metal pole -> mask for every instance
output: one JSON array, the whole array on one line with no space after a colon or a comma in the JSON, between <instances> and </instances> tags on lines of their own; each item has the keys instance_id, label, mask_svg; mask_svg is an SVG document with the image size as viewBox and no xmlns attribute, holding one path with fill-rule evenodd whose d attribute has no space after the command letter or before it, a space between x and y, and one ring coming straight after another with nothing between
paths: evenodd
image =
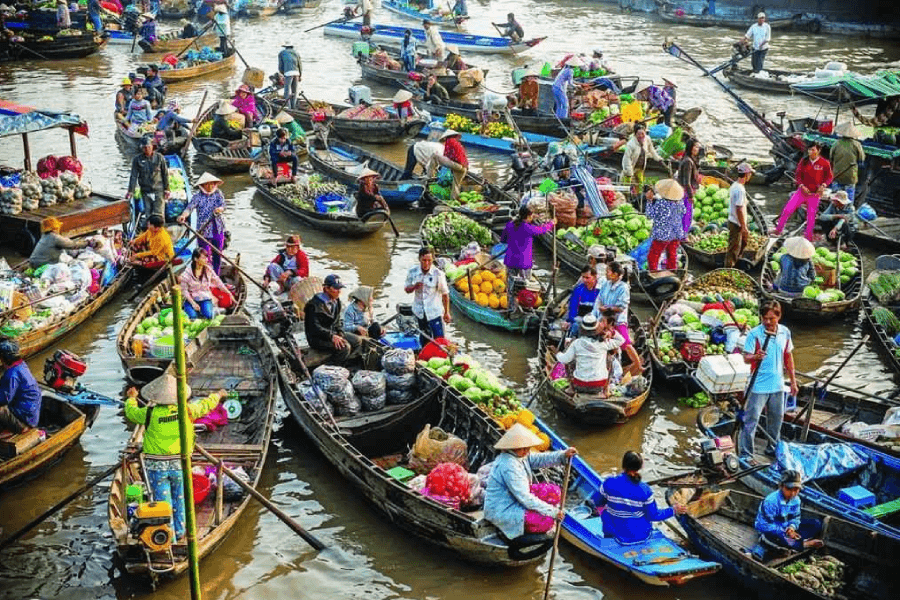
<instances>
[{"instance_id":1,"label":"metal pole","mask_svg":"<svg viewBox=\"0 0 900 600\"><path fill-rule=\"evenodd\" d=\"M189 437L189 427L193 427L189 421L187 405L188 401L186 383L186 363L183 334L182 296L180 285L174 285L172 289L173 301L173 313L174 347L177 387L178 415L179 433L181 441L181 458L185 508L191 599L198 600L202 598L200 579L193 487L192 482L191 459L192 449L187 447L186 441Z\"/></svg>"}]
</instances>

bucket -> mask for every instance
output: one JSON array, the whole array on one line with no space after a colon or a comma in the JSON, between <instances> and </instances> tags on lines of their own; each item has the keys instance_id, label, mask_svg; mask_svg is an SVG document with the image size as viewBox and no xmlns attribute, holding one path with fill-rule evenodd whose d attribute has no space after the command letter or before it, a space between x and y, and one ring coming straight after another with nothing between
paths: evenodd
<instances>
[{"instance_id":1,"label":"bucket","mask_svg":"<svg viewBox=\"0 0 900 600\"><path fill-rule=\"evenodd\" d=\"M244 72L242 79L242 83L250 86L255 89L262 88L265 82L265 72L261 69L248 67Z\"/></svg>"}]
</instances>

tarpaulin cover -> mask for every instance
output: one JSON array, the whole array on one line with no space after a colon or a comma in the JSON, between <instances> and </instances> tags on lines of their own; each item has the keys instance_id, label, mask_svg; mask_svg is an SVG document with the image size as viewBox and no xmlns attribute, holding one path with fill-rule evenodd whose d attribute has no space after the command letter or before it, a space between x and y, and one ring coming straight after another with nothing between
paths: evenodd
<instances>
[{"instance_id":1,"label":"tarpaulin cover","mask_svg":"<svg viewBox=\"0 0 900 600\"><path fill-rule=\"evenodd\" d=\"M75 113L61 113L17 105L8 101L0 100L0 137L40 131L56 127L73 128L78 134L87 135L87 124Z\"/></svg>"},{"instance_id":2,"label":"tarpaulin cover","mask_svg":"<svg viewBox=\"0 0 900 600\"><path fill-rule=\"evenodd\" d=\"M851 104L860 105L873 104L884 98L900 95L900 72L894 71L883 71L872 75L861 75L850 73L835 77L818 79L808 82L792 84L791 88L829 103L834 104Z\"/></svg>"},{"instance_id":3,"label":"tarpaulin cover","mask_svg":"<svg viewBox=\"0 0 900 600\"><path fill-rule=\"evenodd\" d=\"M861 142L866 156L876 156L880 158L891 160L900 157L900 147L894 146L890 146L866 140ZM840 139L838 136L804 132L803 139L806 143L818 142L830 148Z\"/></svg>"},{"instance_id":4,"label":"tarpaulin cover","mask_svg":"<svg viewBox=\"0 0 900 600\"><path fill-rule=\"evenodd\" d=\"M776 451L777 464L780 471L795 470L799 472L804 482L818 479L838 476L850 473L868 465L869 459L865 454L857 450L853 444L843 443L805 444L780 441L777 446Z\"/></svg>"}]
</instances>

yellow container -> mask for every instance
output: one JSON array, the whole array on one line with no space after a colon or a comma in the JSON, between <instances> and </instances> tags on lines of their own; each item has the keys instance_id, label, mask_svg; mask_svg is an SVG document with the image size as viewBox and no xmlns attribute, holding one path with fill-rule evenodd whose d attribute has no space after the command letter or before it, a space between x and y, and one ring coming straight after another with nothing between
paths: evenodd
<instances>
[{"instance_id":1,"label":"yellow container","mask_svg":"<svg viewBox=\"0 0 900 600\"><path fill-rule=\"evenodd\" d=\"M644 113L640 102L637 101L621 105L621 117L624 122L634 122L643 120L644 116Z\"/></svg>"}]
</instances>

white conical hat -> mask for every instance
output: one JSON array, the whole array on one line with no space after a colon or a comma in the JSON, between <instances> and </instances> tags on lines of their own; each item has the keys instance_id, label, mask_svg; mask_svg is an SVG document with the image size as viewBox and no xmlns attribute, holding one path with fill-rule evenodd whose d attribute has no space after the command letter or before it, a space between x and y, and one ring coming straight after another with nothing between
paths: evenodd
<instances>
[{"instance_id":1,"label":"white conical hat","mask_svg":"<svg viewBox=\"0 0 900 600\"><path fill-rule=\"evenodd\" d=\"M815 253L815 247L810 241L803 237L795 236L787 239L784 243L783 248L786 253L794 258L803 259L810 259Z\"/></svg>"},{"instance_id":2,"label":"white conical hat","mask_svg":"<svg viewBox=\"0 0 900 600\"><path fill-rule=\"evenodd\" d=\"M543 443L540 438L526 427L520 423L516 423L506 432L494 446L497 450L510 450L535 447Z\"/></svg>"},{"instance_id":3,"label":"white conical hat","mask_svg":"<svg viewBox=\"0 0 900 600\"><path fill-rule=\"evenodd\" d=\"M237 108L231 103L231 99L223 99L219 101L219 105L215 113L219 115L229 115L237 112Z\"/></svg>"},{"instance_id":4,"label":"white conical hat","mask_svg":"<svg viewBox=\"0 0 900 600\"><path fill-rule=\"evenodd\" d=\"M197 186L208 183L215 183L220 184L224 182L215 176L208 172L204 172L197 181L196 184Z\"/></svg>"},{"instance_id":5,"label":"white conical hat","mask_svg":"<svg viewBox=\"0 0 900 600\"><path fill-rule=\"evenodd\" d=\"M283 125L294 121L294 118L288 113L284 111L280 111L275 117L276 122L281 125Z\"/></svg>"},{"instance_id":6,"label":"white conical hat","mask_svg":"<svg viewBox=\"0 0 900 600\"><path fill-rule=\"evenodd\" d=\"M368 168L366 168L355 178L358 180L364 179L364 178L372 176L380 176L378 172Z\"/></svg>"},{"instance_id":7,"label":"white conical hat","mask_svg":"<svg viewBox=\"0 0 900 600\"><path fill-rule=\"evenodd\" d=\"M413 98L413 94L409 91L404 89L400 89L402 90L397 91L393 98L393 103L402 103L407 101Z\"/></svg>"},{"instance_id":8,"label":"white conical hat","mask_svg":"<svg viewBox=\"0 0 900 600\"><path fill-rule=\"evenodd\" d=\"M684 189L678 182L673 179L664 179L657 182L655 189L663 198L670 200L681 200L684 196Z\"/></svg>"},{"instance_id":9,"label":"white conical hat","mask_svg":"<svg viewBox=\"0 0 900 600\"><path fill-rule=\"evenodd\" d=\"M835 131L839 136L851 138L858 139L860 136L859 132L851 121L847 121L837 127Z\"/></svg>"},{"instance_id":10,"label":"white conical hat","mask_svg":"<svg viewBox=\"0 0 900 600\"><path fill-rule=\"evenodd\" d=\"M144 386L141 391L141 393L146 401L161 405L172 405L177 404L177 381L174 375L167 372ZM191 388L185 384L187 397L189 398L191 394Z\"/></svg>"}]
</instances>

